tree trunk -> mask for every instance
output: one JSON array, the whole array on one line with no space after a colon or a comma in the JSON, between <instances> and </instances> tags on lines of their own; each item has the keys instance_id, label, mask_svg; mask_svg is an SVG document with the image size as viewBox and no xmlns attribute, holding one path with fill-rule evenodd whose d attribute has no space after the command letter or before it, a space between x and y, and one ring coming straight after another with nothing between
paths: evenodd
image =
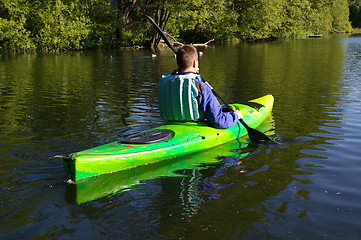
<instances>
[{"instance_id":1,"label":"tree trunk","mask_svg":"<svg viewBox=\"0 0 361 240\"><path fill-rule=\"evenodd\" d=\"M167 23L170 16L170 12L167 8L161 7L158 6L155 11L155 21L162 30L164 31L165 28ZM152 51L155 51L157 48L160 42L161 38L156 30L154 29L153 35L151 41L151 47Z\"/></svg>"}]
</instances>

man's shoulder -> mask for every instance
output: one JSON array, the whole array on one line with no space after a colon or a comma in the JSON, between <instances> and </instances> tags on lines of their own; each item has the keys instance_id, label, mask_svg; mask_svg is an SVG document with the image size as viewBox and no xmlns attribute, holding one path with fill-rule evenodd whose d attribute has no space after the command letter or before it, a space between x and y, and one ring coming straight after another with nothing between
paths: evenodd
<instances>
[{"instance_id":1,"label":"man's shoulder","mask_svg":"<svg viewBox=\"0 0 361 240\"><path fill-rule=\"evenodd\" d=\"M177 74L177 70L175 70L166 74L163 74L162 77L163 78L175 75Z\"/></svg>"}]
</instances>

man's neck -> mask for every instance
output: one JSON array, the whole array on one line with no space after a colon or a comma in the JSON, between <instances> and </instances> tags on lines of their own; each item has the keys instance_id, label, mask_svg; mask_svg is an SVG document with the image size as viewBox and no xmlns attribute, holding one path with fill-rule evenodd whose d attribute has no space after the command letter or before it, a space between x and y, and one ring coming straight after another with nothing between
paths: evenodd
<instances>
[{"instance_id":1,"label":"man's neck","mask_svg":"<svg viewBox=\"0 0 361 240\"><path fill-rule=\"evenodd\" d=\"M179 69L178 72L183 74L184 73L194 73L198 74L198 69L193 68L190 68L186 69L181 69L183 70Z\"/></svg>"}]
</instances>

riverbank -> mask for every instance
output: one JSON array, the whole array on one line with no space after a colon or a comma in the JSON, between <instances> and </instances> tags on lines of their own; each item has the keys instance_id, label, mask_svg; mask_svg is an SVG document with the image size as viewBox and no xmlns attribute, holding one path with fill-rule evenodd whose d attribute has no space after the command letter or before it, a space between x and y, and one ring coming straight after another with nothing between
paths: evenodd
<instances>
[{"instance_id":1,"label":"riverbank","mask_svg":"<svg viewBox=\"0 0 361 240\"><path fill-rule=\"evenodd\" d=\"M353 28L353 33L356 34L361 34L361 28Z\"/></svg>"}]
</instances>

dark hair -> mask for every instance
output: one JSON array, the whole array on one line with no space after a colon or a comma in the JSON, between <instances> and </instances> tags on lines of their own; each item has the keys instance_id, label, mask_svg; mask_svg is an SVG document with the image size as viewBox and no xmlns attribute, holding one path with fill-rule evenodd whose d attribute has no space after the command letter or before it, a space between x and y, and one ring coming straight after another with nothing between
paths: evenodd
<instances>
[{"instance_id":1,"label":"dark hair","mask_svg":"<svg viewBox=\"0 0 361 240\"><path fill-rule=\"evenodd\" d=\"M195 59L198 59L198 55L197 50L194 46L190 45L183 45L178 49L176 54L177 64L180 70L186 69L190 67Z\"/></svg>"}]
</instances>

